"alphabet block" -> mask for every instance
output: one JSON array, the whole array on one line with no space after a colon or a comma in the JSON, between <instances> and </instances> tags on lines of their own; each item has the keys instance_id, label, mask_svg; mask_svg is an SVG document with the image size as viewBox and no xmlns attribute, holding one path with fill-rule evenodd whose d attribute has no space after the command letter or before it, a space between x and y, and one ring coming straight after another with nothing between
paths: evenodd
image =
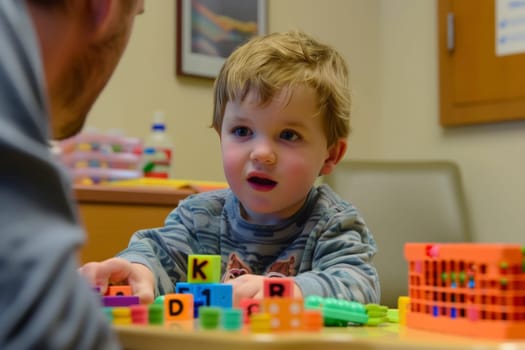
<instances>
[{"instance_id":1,"label":"alphabet block","mask_svg":"<svg viewBox=\"0 0 525 350\"><path fill-rule=\"evenodd\" d=\"M187 281L190 283L219 283L221 278L221 259L220 255L188 255L188 268Z\"/></svg>"},{"instance_id":2,"label":"alphabet block","mask_svg":"<svg viewBox=\"0 0 525 350\"><path fill-rule=\"evenodd\" d=\"M193 319L193 294L172 294L166 294L164 300L164 317L166 322L174 321L189 320Z\"/></svg>"},{"instance_id":3,"label":"alphabet block","mask_svg":"<svg viewBox=\"0 0 525 350\"><path fill-rule=\"evenodd\" d=\"M244 324L249 324L252 314L257 313L259 312L260 308L260 300L256 299L246 298L240 301L239 305L242 310L243 310L243 316Z\"/></svg>"},{"instance_id":4,"label":"alphabet block","mask_svg":"<svg viewBox=\"0 0 525 350\"><path fill-rule=\"evenodd\" d=\"M127 285L111 285L113 286L108 286L108 288L105 295L110 296L130 296L134 295L132 293L131 286Z\"/></svg>"},{"instance_id":5,"label":"alphabet block","mask_svg":"<svg viewBox=\"0 0 525 350\"><path fill-rule=\"evenodd\" d=\"M294 283L294 279L289 277L279 278L268 278L268 277L263 280L264 298L279 297L293 297Z\"/></svg>"},{"instance_id":6,"label":"alphabet block","mask_svg":"<svg viewBox=\"0 0 525 350\"><path fill-rule=\"evenodd\" d=\"M176 293L180 293L184 294L188 293L194 295L194 303L199 303L204 306L217 306L227 308L231 308L233 304L233 288L231 284L213 283L204 283L196 284L184 282L178 282L176 285Z\"/></svg>"}]
</instances>

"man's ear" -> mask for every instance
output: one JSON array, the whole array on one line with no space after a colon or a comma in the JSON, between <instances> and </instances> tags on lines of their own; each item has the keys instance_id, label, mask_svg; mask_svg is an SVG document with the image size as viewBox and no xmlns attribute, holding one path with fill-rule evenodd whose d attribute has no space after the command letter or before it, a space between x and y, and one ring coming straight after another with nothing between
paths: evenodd
<instances>
[{"instance_id":1,"label":"man's ear","mask_svg":"<svg viewBox=\"0 0 525 350\"><path fill-rule=\"evenodd\" d=\"M116 6L112 0L87 0L87 9L86 9L88 17L87 20L89 28L90 34L95 38L105 35L110 22L112 7Z\"/></svg>"},{"instance_id":2,"label":"man's ear","mask_svg":"<svg viewBox=\"0 0 525 350\"><path fill-rule=\"evenodd\" d=\"M336 165L343 157L346 151L347 147L347 138L339 138L333 145L329 147L328 152L328 156L325 161L319 175L327 175L331 173L334 169Z\"/></svg>"}]
</instances>

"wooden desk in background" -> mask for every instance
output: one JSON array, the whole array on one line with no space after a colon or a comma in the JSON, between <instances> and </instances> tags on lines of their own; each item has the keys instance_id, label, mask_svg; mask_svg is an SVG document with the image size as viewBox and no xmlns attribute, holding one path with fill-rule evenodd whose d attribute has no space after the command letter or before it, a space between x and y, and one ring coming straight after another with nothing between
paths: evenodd
<instances>
[{"instance_id":1,"label":"wooden desk in background","mask_svg":"<svg viewBox=\"0 0 525 350\"><path fill-rule=\"evenodd\" d=\"M167 215L178 205L179 201L195 192L191 190L178 190L155 187L150 188L138 187L85 186L74 186L74 193L79 209L79 214L86 231L87 240L80 252L81 263L92 261L99 261L113 256L126 247L132 234L137 230L162 226Z\"/></svg>"},{"instance_id":2,"label":"wooden desk in background","mask_svg":"<svg viewBox=\"0 0 525 350\"><path fill-rule=\"evenodd\" d=\"M118 325L113 326L124 349L129 350L169 350L173 349L182 350L331 350L371 349L406 350L525 350L525 340L501 341L454 336L445 334L414 329L391 323L377 326L340 327L326 328L321 333L275 333L259 334L238 331L232 332L213 330L181 330L176 326L148 326L132 325L128 326Z\"/></svg>"}]
</instances>

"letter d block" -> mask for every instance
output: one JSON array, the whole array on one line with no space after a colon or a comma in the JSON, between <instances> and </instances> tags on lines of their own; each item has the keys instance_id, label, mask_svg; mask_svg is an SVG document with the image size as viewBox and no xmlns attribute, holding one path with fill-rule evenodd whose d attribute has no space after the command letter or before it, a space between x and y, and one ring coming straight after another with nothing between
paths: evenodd
<instances>
[{"instance_id":1,"label":"letter d block","mask_svg":"<svg viewBox=\"0 0 525 350\"><path fill-rule=\"evenodd\" d=\"M220 271L221 273L221 259L220 255L188 255L188 267L187 282L192 283L219 283L221 278Z\"/></svg>"},{"instance_id":2,"label":"letter d block","mask_svg":"<svg viewBox=\"0 0 525 350\"><path fill-rule=\"evenodd\" d=\"M264 287L263 294L264 298L277 297L293 297L294 283L294 279L285 277L286 278L265 278L263 281L263 289Z\"/></svg>"},{"instance_id":3,"label":"letter d block","mask_svg":"<svg viewBox=\"0 0 525 350\"><path fill-rule=\"evenodd\" d=\"M166 322L174 321L191 320L193 319L193 294L173 294L166 294L164 300L164 317Z\"/></svg>"}]
</instances>

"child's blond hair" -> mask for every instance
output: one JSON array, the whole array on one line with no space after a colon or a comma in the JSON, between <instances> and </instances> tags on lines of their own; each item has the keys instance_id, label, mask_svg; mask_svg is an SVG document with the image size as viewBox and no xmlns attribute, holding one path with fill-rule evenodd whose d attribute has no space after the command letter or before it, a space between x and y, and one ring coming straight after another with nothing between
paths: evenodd
<instances>
[{"instance_id":1,"label":"child's blond hair","mask_svg":"<svg viewBox=\"0 0 525 350\"><path fill-rule=\"evenodd\" d=\"M270 101L276 94L284 89L300 85L305 85L314 89L318 97L319 114L322 118L328 145L332 145L340 138L346 138L350 131L350 95L348 79L348 70L345 60L335 49L319 42L310 36L300 31L292 31L281 33L274 33L252 39L234 51L226 61L221 70L215 82L214 110L212 127L220 134L226 102L238 99L242 101L250 90L256 91L262 105Z\"/></svg>"}]
</instances>

